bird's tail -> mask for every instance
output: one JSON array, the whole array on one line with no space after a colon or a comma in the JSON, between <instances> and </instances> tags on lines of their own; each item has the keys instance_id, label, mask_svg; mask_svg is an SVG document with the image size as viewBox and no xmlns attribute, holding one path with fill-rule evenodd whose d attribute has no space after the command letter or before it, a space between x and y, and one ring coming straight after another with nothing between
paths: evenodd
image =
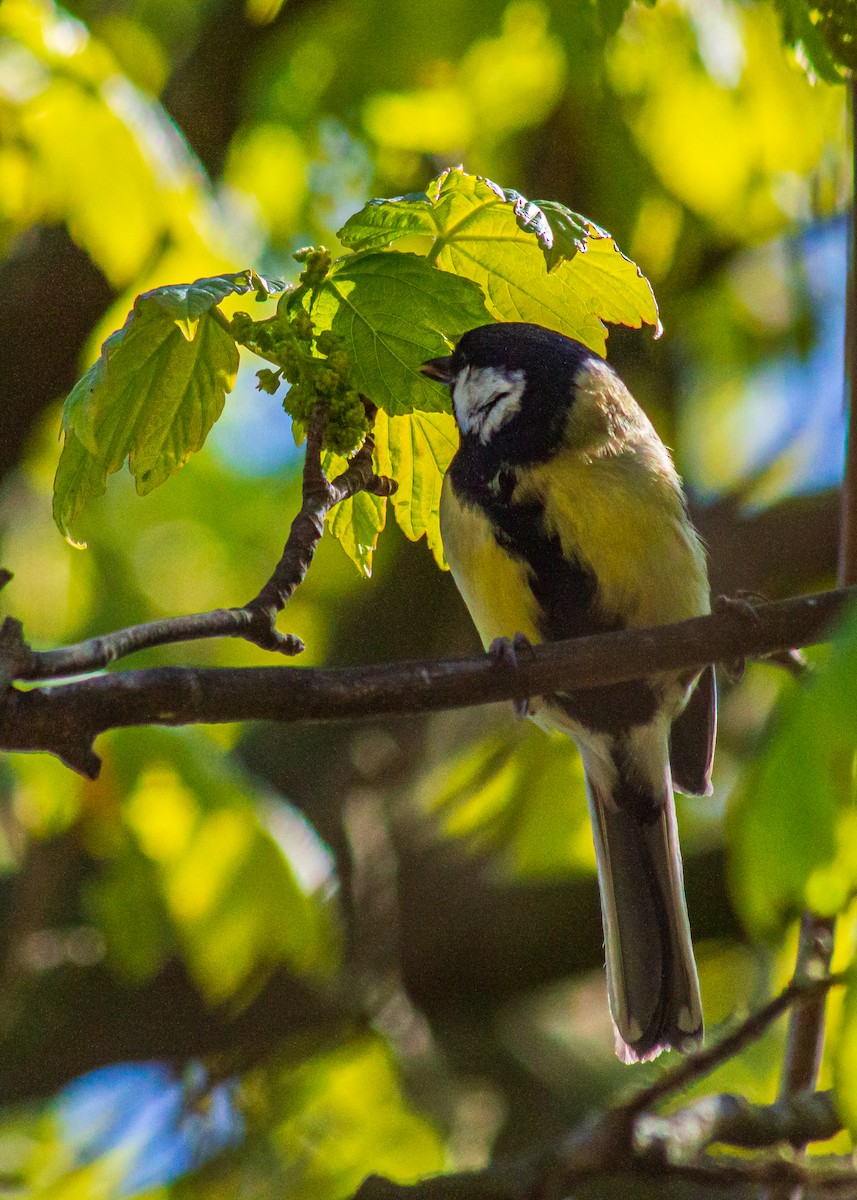
<instances>
[{"instance_id":1,"label":"bird's tail","mask_svg":"<svg viewBox=\"0 0 857 1200\"><path fill-rule=\"evenodd\" d=\"M594 784L593 778L605 780L605 772L586 773L597 861L605 941L608 994L615 1028L617 1055L625 1062L646 1061L669 1047L685 1051L700 1043L703 1030L702 1010L686 905L669 766L665 766L661 783L653 787L629 780L627 770L620 767L609 783Z\"/></svg>"}]
</instances>

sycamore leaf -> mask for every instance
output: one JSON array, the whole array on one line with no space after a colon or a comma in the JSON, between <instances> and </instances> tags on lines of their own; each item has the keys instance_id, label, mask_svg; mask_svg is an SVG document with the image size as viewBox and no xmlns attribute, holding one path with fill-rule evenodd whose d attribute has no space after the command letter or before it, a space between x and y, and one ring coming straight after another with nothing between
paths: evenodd
<instances>
[{"instance_id":1,"label":"sycamore leaf","mask_svg":"<svg viewBox=\"0 0 857 1200\"><path fill-rule=\"evenodd\" d=\"M135 302L134 310L142 314L149 306L157 306L172 318L190 341L193 337L198 319L227 297L234 294L245 294L253 290L260 300L285 290L286 285L283 281L266 278L249 269L242 272L199 279L190 284L163 286L142 294Z\"/></svg>"},{"instance_id":2,"label":"sycamore leaf","mask_svg":"<svg viewBox=\"0 0 857 1200\"><path fill-rule=\"evenodd\" d=\"M435 180L424 197L414 195L374 203L352 218L339 233L342 240L356 248L388 244L402 237L417 234L426 236L426 254L442 269L480 284L490 313L498 321L530 321L563 332L603 354L606 343L605 320L638 327L645 322L659 327L657 306L649 283L602 229L553 201L537 204L455 167Z\"/></svg>"},{"instance_id":3,"label":"sycamore leaf","mask_svg":"<svg viewBox=\"0 0 857 1200\"><path fill-rule=\"evenodd\" d=\"M440 229L433 206L425 193L412 193L390 199L374 199L368 202L362 210L352 216L338 232L337 237L341 242L355 250L371 250L380 249L405 236L425 236L434 238L440 234Z\"/></svg>"},{"instance_id":4,"label":"sycamore leaf","mask_svg":"<svg viewBox=\"0 0 857 1200\"><path fill-rule=\"evenodd\" d=\"M356 250L382 248L403 237L421 237L442 238L449 220L449 204L454 191L450 189L434 201L429 197L435 182L426 193L412 193L389 200L380 199L372 200L348 221L338 234L341 241ZM487 179L466 176L464 172L458 170L446 173L456 181L474 178L493 192L499 202L509 204L520 229L534 236L543 253L549 271L586 248L586 235L591 223L562 204L552 201L531 201L516 191L502 188Z\"/></svg>"},{"instance_id":5,"label":"sycamore leaf","mask_svg":"<svg viewBox=\"0 0 857 1200\"><path fill-rule=\"evenodd\" d=\"M372 573L373 557L379 535L386 523L387 499L365 492L360 492L336 506L327 514L327 526L329 531L339 542L346 554L362 574L368 578Z\"/></svg>"},{"instance_id":6,"label":"sycamore leaf","mask_svg":"<svg viewBox=\"0 0 857 1200\"><path fill-rule=\"evenodd\" d=\"M534 234L544 256L548 271L552 271L564 261L570 261L579 252L584 252L587 247L586 239L589 222L560 203L551 201L530 201L515 191L503 190L503 197L512 204L517 223L522 230Z\"/></svg>"},{"instance_id":7,"label":"sycamore leaf","mask_svg":"<svg viewBox=\"0 0 857 1200\"><path fill-rule=\"evenodd\" d=\"M63 423L66 440L56 476L54 514L61 531L71 539L71 527L87 499L103 492L108 474L118 471L127 459L141 495L155 488L184 463L191 452L199 450L233 386L238 368L238 349L213 310L218 300L233 292L257 291L261 283L253 273L245 272L180 287L156 289L139 297L124 326L105 341L100 357L75 386L64 404Z\"/></svg>"},{"instance_id":8,"label":"sycamore leaf","mask_svg":"<svg viewBox=\"0 0 857 1200\"><path fill-rule=\"evenodd\" d=\"M389 417L379 412L375 425L376 459L378 473L394 478L399 485L392 502L397 522L407 537L415 541L424 535L439 565L446 567L439 523L440 497L444 474L458 446L458 437L454 420L450 414L415 412L409 415Z\"/></svg>"},{"instance_id":9,"label":"sycamore leaf","mask_svg":"<svg viewBox=\"0 0 857 1200\"><path fill-rule=\"evenodd\" d=\"M437 411L449 404L443 392L418 371L425 360L448 353L450 343L470 329L490 321L480 289L468 280L450 276L414 254L366 253L340 258L318 292L311 311L317 328L330 329L340 338L353 363L353 377L357 388L390 415L405 414L415 409Z\"/></svg>"}]
</instances>

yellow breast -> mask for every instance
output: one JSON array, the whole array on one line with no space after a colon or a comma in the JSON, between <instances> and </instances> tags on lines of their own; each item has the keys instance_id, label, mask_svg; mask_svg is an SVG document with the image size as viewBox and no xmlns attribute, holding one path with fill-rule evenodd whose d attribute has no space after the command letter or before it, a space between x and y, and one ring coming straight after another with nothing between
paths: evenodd
<instances>
[{"instance_id":1,"label":"yellow breast","mask_svg":"<svg viewBox=\"0 0 857 1200\"><path fill-rule=\"evenodd\" d=\"M537 605L528 582L528 569L524 563L511 557L498 547L489 521L479 508L460 503L447 477L444 481L440 509L440 521L445 553L458 588L468 608L485 648L497 637L513 637L516 632L524 633L533 644L543 640L536 625Z\"/></svg>"},{"instance_id":2,"label":"yellow breast","mask_svg":"<svg viewBox=\"0 0 857 1200\"><path fill-rule=\"evenodd\" d=\"M679 486L663 446L663 469L653 469L654 463L642 463L637 456L594 459L578 451L561 451L549 461L523 472L512 502L538 501L543 505L545 530L558 536L565 553L593 567L598 581L598 605L608 614L615 614L625 625L639 627L681 620L711 611L704 549L684 512Z\"/></svg>"}]
</instances>

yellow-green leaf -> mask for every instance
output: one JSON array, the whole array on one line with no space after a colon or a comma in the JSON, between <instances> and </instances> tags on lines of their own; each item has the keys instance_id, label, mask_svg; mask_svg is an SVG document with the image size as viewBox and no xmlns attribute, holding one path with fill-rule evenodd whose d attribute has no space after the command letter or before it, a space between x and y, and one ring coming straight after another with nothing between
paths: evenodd
<instances>
[{"instance_id":1,"label":"yellow-green leaf","mask_svg":"<svg viewBox=\"0 0 857 1200\"><path fill-rule=\"evenodd\" d=\"M140 296L124 326L105 341L100 357L73 388L64 405L63 424L66 439L55 482L54 516L61 531L71 538L71 528L86 500L103 492L108 474L118 471L127 459L141 495L153 490L200 448L222 410L225 397L234 385L238 367L238 350L232 337L213 312L216 302L232 292L244 292L264 285L253 273L197 281L194 285L158 289Z\"/></svg>"},{"instance_id":2,"label":"yellow-green leaf","mask_svg":"<svg viewBox=\"0 0 857 1200\"><path fill-rule=\"evenodd\" d=\"M347 555L363 575L370 578L372 571L373 557L379 535L386 523L387 499L365 492L360 492L338 505L328 513L327 526L330 532L338 541Z\"/></svg>"},{"instance_id":3,"label":"yellow-green leaf","mask_svg":"<svg viewBox=\"0 0 857 1200\"><path fill-rule=\"evenodd\" d=\"M452 414L415 412L408 415L390 417L379 411L375 427L377 471L396 480L399 488L392 498L396 519L406 536L415 541L424 535L438 563L445 566L439 523L439 509L443 476L458 446L458 438Z\"/></svg>"}]
</instances>

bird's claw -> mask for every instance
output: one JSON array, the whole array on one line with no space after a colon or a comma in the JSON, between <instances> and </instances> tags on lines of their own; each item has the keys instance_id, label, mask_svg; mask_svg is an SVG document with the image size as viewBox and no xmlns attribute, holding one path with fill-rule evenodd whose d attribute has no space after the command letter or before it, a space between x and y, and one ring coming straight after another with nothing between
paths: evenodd
<instances>
[{"instance_id":1,"label":"bird's claw","mask_svg":"<svg viewBox=\"0 0 857 1200\"><path fill-rule=\"evenodd\" d=\"M516 632L512 638L502 637L495 638L489 646L488 653L496 665L510 668L516 671L519 665L519 654L528 654L532 659L533 655L533 646L529 639L522 632ZM516 716L521 720L530 714L530 700L528 696L515 696L512 701Z\"/></svg>"},{"instance_id":2,"label":"bird's claw","mask_svg":"<svg viewBox=\"0 0 857 1200\"><path fill-rule=\"evenodd\" d=\"M764 602L765 597L758 593L748 592L739 592L732 596L726 595L718 595L713 602L712 607L714 614L730 613L737 617L750 620L757 624L760 619L756 610L756 604Z\"/></svg>"},{"instance_id":3,"label":"bird's claw","mask_svg":"<svg viewBox=\"0 0 857 1200\"><path fill-rule=\"evenodd\" d=\"M715 614L729 613L741 621L758 624L759 617L755 606L760 602L764 602L765 597L758 593L750 592L739 592L732 596L722 595L716 596L711 607ZM738 683L745 673L746 661L743 657L721 664L727 676L732 683Z\"/></svg>"}]
</instances>

